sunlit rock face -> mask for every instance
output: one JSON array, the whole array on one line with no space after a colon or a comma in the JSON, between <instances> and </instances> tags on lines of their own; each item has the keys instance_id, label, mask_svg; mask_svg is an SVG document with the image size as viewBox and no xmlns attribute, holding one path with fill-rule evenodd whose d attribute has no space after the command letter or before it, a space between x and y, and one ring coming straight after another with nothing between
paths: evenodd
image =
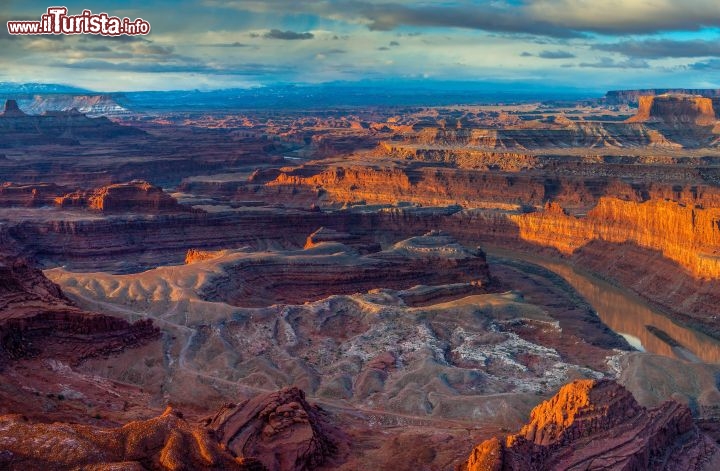
<instances>
[{"instance_id":1,"label":"sunlit rock face","mask_svg":"<svg viewBox=\"0 0 720 471\"><path fill-rule=\"evenodd\" d=\"M546 246L551 246L566 254L570 254L593 240L600 240L613 243L631 242L645 248L660 251L667 258L676 262L698 278L716 278L720 276L720 260L717 256L720 251L720 208L707 208L691 206L666 200L653 200L640 203L612 198L601 198L598 204L583 217L570 216L556 203L548 203L543 211L511 217L520 227L520 235L523 239Z\"/></svg>"},{"instance_id":2,"label":"sunlit rock face","mask_svg":"<svg viewBox=\"0 0 720 471\"><path fill-rule=\"evenodd\" d=\"M86 208L97 211L108 212L136 212L147 213L192 211L189 207L178 204L177 200L163 191L162 189L147 182L139 181L109 185L89 191L79 191L56 197L55 204L62 207L75 207Z\"/></svg>"},{"instance_id":3,"label":"sunlit rock face","mask_svg":"<svg viewBox=\"0 0 720 471\"><path fill-rule=\"evenodd\" d=\"M717 118L712 99L688 95L661 95L657 96L641 96L638 100L638 113L627 121L630 122L654 122L669 125L690 125L707 126L715 124Z\"/></svg>"},{"instance_id":4,"label":"sunlit rock face","mask_svg":"<svg viewBox=\"0 0 720 471\"><path fill-rule=\"evenodd\" d=\"M245 471L261 471L265 468L255 460L232 456L226 449L219 444L209 431L182 418L181 414L169 407L162 415L147 420L131 422L119 428L106 428L94 426L58 423L47 424L29 422L20 415L0 415L0 467L11 470L44 469L59 469L140 470L150 469L167 471L186 469Z\"/></svg>"},{"instance_id":5,"label":"sunlit rock face","mask_svg":"<svg viewBox=\"0 0 720 471\"><path fill-rule=\"evenodd\" d=\"M563 387L554 397L540 404L532 411L529 422L516 434L507 436L503 441L495 438L482 443L475 448L463 468L468 471L503 470L585 469L652 470L713 470L720 464L720 448L711 438L699 432L687 407L674 402L667 402L657 408L649 410L639 405L628 391L613 381L578 380Z\"/></svg>"}]
</instances>

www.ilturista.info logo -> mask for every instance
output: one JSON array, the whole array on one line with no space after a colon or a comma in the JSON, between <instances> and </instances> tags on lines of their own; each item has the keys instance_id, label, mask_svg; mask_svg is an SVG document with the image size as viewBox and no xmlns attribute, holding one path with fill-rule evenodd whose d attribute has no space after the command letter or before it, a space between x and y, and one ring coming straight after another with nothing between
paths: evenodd
<instances>
[{"instance_id":1,"label":"www.ilturista.info logo","mask_svg":"<svg viewBox=\"0 0 720 471\"><path fill-rule=\"evenodd\" d=\"M67 7L49 7L46 14L41 15L41 21L7 21L8 34L14 35L87 34L110 36L133 35L146 35L151 31L150 23L140 18L133 20L111 16L106 13L94 14L89 10L85 10L79 15L67 15Z\"/></svg>"}]
</instances>

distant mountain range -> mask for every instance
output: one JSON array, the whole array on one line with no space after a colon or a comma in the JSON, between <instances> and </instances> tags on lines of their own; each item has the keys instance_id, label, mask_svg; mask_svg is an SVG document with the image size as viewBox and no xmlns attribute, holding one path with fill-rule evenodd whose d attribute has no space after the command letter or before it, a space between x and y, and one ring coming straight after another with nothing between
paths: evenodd
<instances>
[{"instance_id":1,"label":"distant mountain range","mask_svg":"<svg viewBox=\"0 0 720 471\"><path fill-rule=\"evenodd\" d=\"M97 92L65 85L34 83L21 84L8 82L0 83L0 99L16 99L23 110L32 114L76 108L84 113L111 116L125 114L129 111L144 113L176 111L227 111L243 109L317 109L365 106L445 106L461 104L519 103L532 101L589 98L600 94L574 89L551 89L534 83L470 82L415 81L380 81L336 82L320 84L278 84L264 87L202 91L191 90L114 92Z\"/></svg>"},{"instance_id":2,"label":"distant mountain range","mask_svg":"<svg viewBox=\"0 0 720 471\"><path fill-rule=\"evenodd\" d=\"M59 93L76 94L81 94L94 93L87 89L65 85L57 84L33 83L0 82L0 95L21 95L44 94L55 94Z\"/></svg>"},{"instance_id":3,"label":"distant mountain range","mask_svg":"<svg viewBox=\"0 0 720 471\"><path fill-rule=\"evenodd\" d=\"M66 111L74 108L92 116L122 116L131 113L226 111L249 109L280 109L293 110L380 106L440 106L548 101L585 101L610 104L637 104L637 97L644 94L657 94L665 92L699 94L703 96L719 96L720 90L660 89L612 91L603 96L600 91L563 88L549 88L543 83L490 82L412 80L408 81L379 81L335 82L319 84L276 84L271 86L203 91L196 90L140 91L102 93L71 86L57 84L0 82L0 99L16 99L24 112L38 115L46 111Z\"/></svg>"}]
</instances>

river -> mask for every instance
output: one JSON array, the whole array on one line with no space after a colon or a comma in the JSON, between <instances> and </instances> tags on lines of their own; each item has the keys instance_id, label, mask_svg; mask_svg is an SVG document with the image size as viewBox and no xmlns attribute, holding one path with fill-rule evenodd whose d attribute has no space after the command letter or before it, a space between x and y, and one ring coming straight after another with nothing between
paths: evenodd
<instances>
[{"instance_id":1,"label":"river","mask_svg":"<svg viewBox=\"0 0 720 471\"><path fill-rule=\"evenodd\" d=\"M639 350L693 362L720 363L720 342L699 331L679 325L660 311L647 304L644 300L635 294L612 285L593 275L577 269L566 263L545 259L540 257L501 250L488 250L488 254L504 258L513 258L539 265L561 276L590 304L604 323L614 331L625 338L632 346Z\"/></svg>"}]
</instances>

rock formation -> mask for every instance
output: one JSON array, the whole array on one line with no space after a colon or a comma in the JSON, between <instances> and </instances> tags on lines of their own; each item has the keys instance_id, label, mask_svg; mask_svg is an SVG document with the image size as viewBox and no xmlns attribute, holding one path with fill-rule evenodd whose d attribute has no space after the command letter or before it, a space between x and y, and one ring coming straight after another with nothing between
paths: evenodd
<instances>
[{"instance_id":1,"label":"rock formation","mask_svg":"<svg viewBox=\"0 0 720 471\"><path fill-rule=\"evenodd\" d=\"M23 117L28 116L19 108L16 100L7 100L4 107L4 110L1 116L5 118L19 117Z\"/></svg>"},{"instance_id":2,"label":"rock formation","mask_svg":"<svg viewBox=\"0 0 720 471\"><path fill-rule=\"evenodd\" d=\"M675 126L712 126L717 122L716 111L713 106L713 101L709 98L687 95L668 95L642 96L638 99L638 113L627 121L631 123L654 122Z\"/></svg>"},{"instance_id":3,"label":"rock formation","mask_svg":"<svg viewBox=\"0 0 720 471\"><path fill-rule=\"evenodd\" d=\"M672 89L666 88L664 89L650 89L628 90L618 90L608 91L605 96L605 102L610 105L629 104L637 104L641 96L652 96L670 94L677 94L694 95L709 98L716 98L720 97L720 89Z\"/></svg>"},{"instance_id":4,"label":"rock formation","mask_svg":"<svg viewBox=\"0 0 720 471\"><path fill-rule=\"evenodd\" d=\"M189 207L178 204L177 200L166 193L160 188L144 181L132 181L132 182L109 185L87 192L79 191L55 198L55 203L62 207L84 207L94 210L105 212L140 212L144 213L151 212L177 212L190 211Z\"/></svg>"},{"instance_id":5,"label":"rock formation","mask_svg":"<svg viewBox=\"0 0 720 471\"><path fill-rule=\"evenodd\" d=\"M449 236L437 233L429 233L423 236L411 238L397 243L387 250L361 256L352 248L336 242L322 242L300 251L258 254L238 252L207 262L217 267L199 291L204 299L227 302L236 306L259 307L274 303L296 304L321 299L332 294L348 294L380 288L391 289L406 289L416 285L432 285L458 283L472 284L479 291L485 290L490 278L484 252L480 249L468 249Z\"/></svg>"},{"instance_id":6,"label":"rock formation","mask_svg":"<svg viewBox=\"0 0 720 471\"><path fill-rule=\"evenodd\" d=\"M76 110L48 112L41 115L29 115L20 110L15 100L8 100L5 105L5 110L0 116L0 146L17 146L51 144L79 144L78 139L104 139L128 136L144 136L145 132L136 128L117 124L104 117L96 118L89 118Z\"/></svg>"},{"instance_id":7,"label":"rock formation","mask_svg":"<svg viewBox=\"0 0 720 471\"><path fill-rule=\"evenodd\" d=\"M668 402L657 408L648 410L638 404L627 390L611 380L578 380L565 386L552 398L533 409L529 422L517 434L507 436L504 440L492 439L484 442L476 447L463 467L466 471L505 470L523 471L555 469L572 470L713 470L720 464L720 447L709 437L700 432L693 422L691 412L687 407L674 402Z\"/></svg>"},{"instance_id":8,"label":"rock formation","mask_svg":"<svg viewBox=\"0 0 720 471\"><path fill-rule=\"evenodd\" d=\"M113 96L107 95L78 95L56 94L49 94L47 95L35 95L31 102L25 104L25 108L30 114L41 115L46 112L69 111L74 109L90 117L97 117L101 116L112 117L121 117L133 114L129 110L120 105Z\"/></svg>"},{"instance_id":9,"label":"rock formation","mask_svg":"<svg viewBox=\"0 0 720 471\"><path fill-rule=\"evenodd\" d=\"M185 259L185 264L192 264L198 262L215 259L223 255L223 251L208 251L193 249L189 249L186 254Z\"/></svg>"},{"instance_id":10,"label":"rock formation","mask_svg":"<svg viewBox=\"0 0 720 471\"><path fill-rule=\"evenodd\" d=\"M302 390L292 387L264 395L259 395L238 405L231 404L224 407L208 422L207 427L212 430L220 443L236 456L249 456L258 458L268 469L282 471L308 471L313 470L324 464L338 452L339 441L344 439L341 433L330 424L324 411L308 403Z\"/></svg>"},{"instance_id":11,"label":"rock formation","mask_svg":"<svg viewBox=\"0 0 720 471\"><path fill-rule=\"evenodd\" d=\"M232 457L215 439L208 431L183 419L181 414L168 408L161 416L147 420L131 422L119 428L110 428L62 423L32 423L20 415L0 415L0 468L11 471L21 471L33 469L53 470L72 469L116 470L138 471L147 469L172 471L187 470L216 470L261 471L265 469L257 460Z\"/></svg>"}]
</instances>

